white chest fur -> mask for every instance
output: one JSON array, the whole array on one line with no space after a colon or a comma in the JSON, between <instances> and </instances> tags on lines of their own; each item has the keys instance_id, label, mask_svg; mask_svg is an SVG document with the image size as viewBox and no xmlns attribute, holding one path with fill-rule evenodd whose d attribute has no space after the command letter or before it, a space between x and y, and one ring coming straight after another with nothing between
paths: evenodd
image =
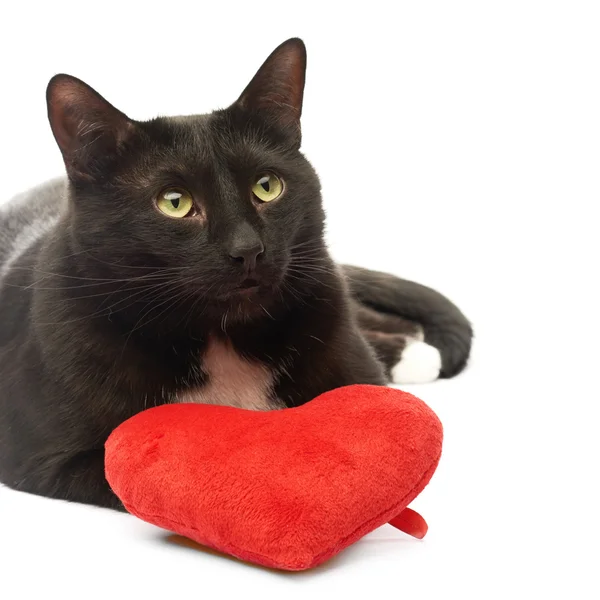
<instances>
[{"instance_id":1,"label":"white chest fur","mask_svg":"<svg viewBox=\"0 0 600 600\"><path fill-rule=\"evenodd\" d=\"M240 355L230 344L215 340L211 340L202 359L202 369L208 376L208 382L203 386L178 394L179 402L189 402L232 406L252 410L270 410L282 407L273 397L273 374L269 368L262 364L247 360Z\"/></svg>"}]
</instances>

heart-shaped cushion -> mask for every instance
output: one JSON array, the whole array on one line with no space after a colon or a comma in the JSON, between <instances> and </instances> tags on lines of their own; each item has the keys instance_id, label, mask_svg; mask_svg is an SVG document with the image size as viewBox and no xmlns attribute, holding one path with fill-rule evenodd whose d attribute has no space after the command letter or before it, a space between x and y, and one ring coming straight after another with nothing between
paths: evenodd
<instances>
[{"instance_id":1,"label":"heart-shaped cushion","mask_svg":"<svg viewBox=\"0 0 600 600\"><path fill-rule=\"evenodd\" d=\"M301 570L316 566L376 528L397 517L428 483L441 456L442 428L437 416L425 403L410 394L395 389L366 385L354 385L330 391L303 406L268 412L256 412L237 408L198 404L174 404L148 409L118 426L106 443L106 478L129 512L144 520L190 538L206 546L262 565L289 570Z\"/></svg>"}]
</instances>

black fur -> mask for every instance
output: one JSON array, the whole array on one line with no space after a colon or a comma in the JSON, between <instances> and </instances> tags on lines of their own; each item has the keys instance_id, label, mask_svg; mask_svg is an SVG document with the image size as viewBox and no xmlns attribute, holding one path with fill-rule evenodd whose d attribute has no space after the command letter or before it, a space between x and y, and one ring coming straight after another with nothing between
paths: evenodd
<instances>
[{"instance_id":1,"label":"black fur","mask_svg":"<svg viewBox=\"0 0 600 600\"><path fill-rule=\"evenodd\" d=\"M470 353L473 333L470 323L458 308L437 291L417 283L390 276L388 274L350 266L345 266L344 271L348 279L352 295L363 305L385 315L395 315L420 324L424 331L424 341L438 348L442 357L442 369L439 376L448 378L458 374L465 366ZM387 325L396 333L403 332L388 321Z\"/></svg>"},{"instance_id":2,"label":"black fur","mask_svg":"<svg viewBox=\"0 0 600 600\"><path fill-rule=\"evenodd\" d=\"M242 356L267 365L275 375L273 395L287 406L297 406L330 389L354 383L386 384L386 373L405 343L403 336L377 344L377 326L394 334L400 326L406 334L416 327L393 314L424 324L426 340L442 349L446 377L459 372L468 357L471 329L461 313L439 294L412 283L350 267L340 270L329 256L323 238L324 219L318 177L299 149L299 129L305 61L304 45L292 39L275 50L234 106L208 115L134 122L81 82L68 76L56 76L48 86L49 118L68 170L67 203L53 226L11 265L0 284L0 481L13 488L47 496L117 508L122 507L103 478L104 442L111 431L127 418L148 407L177 400L179 394L207 383L201 357L210 339L227 339ZM194 197L197 212L191 218L173 219L160 213L153 202L163 187L184 186ZM249 191L255 176L263 172L274 172L285 181L285 193L273 203L259 204ZM231 257L231 246L250 232L265 247L254 270ZM253 293L239 288L250 280L260 283ZM348 285L362 307L350 296Z\"/></svg>"}]
</instances>

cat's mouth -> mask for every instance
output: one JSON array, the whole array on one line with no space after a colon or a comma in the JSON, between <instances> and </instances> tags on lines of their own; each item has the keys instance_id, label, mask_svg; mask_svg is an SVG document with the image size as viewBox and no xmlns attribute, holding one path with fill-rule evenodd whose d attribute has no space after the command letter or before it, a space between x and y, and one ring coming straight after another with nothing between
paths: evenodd
<instances>
[{"instance_id":1,"label":"cat's mouth","mask_svg":"<svg viewBox=\"0 0 600 600\"><path fill-rule=\"evenodd\" d=\"M260 284L259 281L253 278L246 278L239 286L239 288L244 290L248 290L250 289L259 287Z\"/></svg>"},{"instance_id":2,"label":"cat's mouth","mask_svg":"<svg viewBox=\"0 0 600 600\"><path fill-rule=\"evenodd\" d=\"M218 302L223 302L227 304L241 302L243 306L247 306L255 302L267 302L273 295L279 284L278 273L274 270L268 270L262 273L252 272L240 275L237 280L231 280L220 289L218 294L213 298Z\"/></svg>"},{"instance_id":3,"label":"cat's mouth","mask_svg":"<svg viewBox=\"0 0 600 600\"><path fill-rule=\"evenodd\" d=\"M260 282L257 280L252 278L248 278L241 282L235 291L239 294L244 295L252 295L258 292L260 287Z\"/></svg>"}]
</instances>

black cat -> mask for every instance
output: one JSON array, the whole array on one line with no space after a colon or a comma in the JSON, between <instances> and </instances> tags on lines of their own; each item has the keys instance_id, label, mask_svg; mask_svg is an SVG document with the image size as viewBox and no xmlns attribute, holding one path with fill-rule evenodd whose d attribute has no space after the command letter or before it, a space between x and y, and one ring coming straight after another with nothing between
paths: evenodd
<instances>
[{"instance_id":1,"label":"black cat","mask_svg":"<svg viewBox=\"0 0 600 600\"><path fill-rule=\"evenodd\" d=\"M262 410L301 405L327 390L349 384L417 381L453 376L466 365L473 336L468 322L455 306L434 290L380 273L334 265L323 240L324 217L318 177L299 149L306 54L302 41L293 38L276 48L232 107L211 114L134 122L82 82L64 74L51 79L47 93L49 121L66 165L68 179L52 182L16 198L0 212L0 481L13 488L42 495L115 508L122 507L104 479L103 446L108 434L125 419L150 406L181 401L217 403Z\"/></svg>"}]
</instances>

